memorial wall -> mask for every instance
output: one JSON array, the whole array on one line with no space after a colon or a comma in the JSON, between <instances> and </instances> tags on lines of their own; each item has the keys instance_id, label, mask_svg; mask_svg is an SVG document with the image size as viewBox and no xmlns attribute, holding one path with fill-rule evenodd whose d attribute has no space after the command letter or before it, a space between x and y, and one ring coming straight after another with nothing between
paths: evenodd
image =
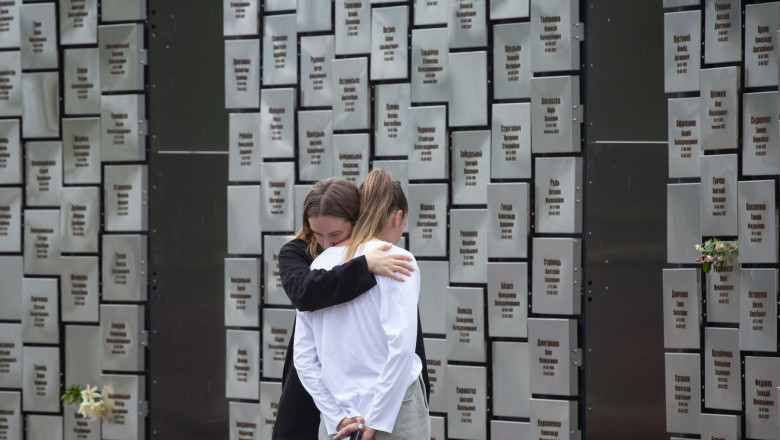
<instances>
[{"instance_id":1,"label":"memorial wall","mask_svg":"<svg viewBox=\"0 0 780 440\"><path fill-rule=\"evenodd\" d=\"M664 0L664 79L668 102L669 180L667 188L667 268L663 270L663 289L666 396L666 427L671 436L698 435L703 439L780 439L780 416L778 412L780 377L780 354L778 350L778 178L780 174L780 98L778 94L778 60L780 56L780 1L742 3L738 0ZM710 262L705 257L710 253L694 247L714 238L726 242L720 245L728 248L737 242L738 255Z\"/></svg>"},{"instance_id":2,"label":"memorial wall","mask_svg":"<svg viewBox=\"0 0 780 440\"><path fill-rule=\"evenodd\" d=\"M145 354L146 350L148 193L146 62L147 14L145 0L68 0L36 2L15 0L0 2L0 438L9 440L96 439L146 439L147 391ZM112 403L108 421L90 420L76 413L77 406L62 406L60 399L63 389L77 384L97 386Z\"/></svg>"},{"instance_id":3,"label":"memorial wall","mask_svg":"<svg viewBox=\"0 0 780 440\"><path fill-rule=\"evenodd\" d=\"M407 231L399 244L415 254L423 277L419 301L431 387L432 439L557 440L580 438L582 339L577 328L581 322L583 167L580 45L584 35L579 0L440 0L392 2L367 1L223 0L225 109L229 109L227 213L228 235L224 265L225 393L229 402L230 440L269 439L281 390L282 366L296 315L279 281L278 253L285 240L301 226L301 203L314 182L337 175L360 183L370 169L383 167L404 185L410 208Z\"/></svg>"}]
</instances>

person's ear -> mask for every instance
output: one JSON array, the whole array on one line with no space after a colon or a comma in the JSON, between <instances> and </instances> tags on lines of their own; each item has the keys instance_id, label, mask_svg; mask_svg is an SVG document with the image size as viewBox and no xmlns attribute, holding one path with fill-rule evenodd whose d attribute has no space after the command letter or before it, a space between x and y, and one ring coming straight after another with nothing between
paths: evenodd
<instances>
[{"instance_id":1,"label":"person's ear","mask_svg":"<svg viewBox=\"0 0 780 440\"><path fill-rule=\"evenodd\" d=\"M404 214L402 210L397 210L392 219L392 225L393 227L397 227L402 223L403 217Z\"/></svg>"}]
</instances>

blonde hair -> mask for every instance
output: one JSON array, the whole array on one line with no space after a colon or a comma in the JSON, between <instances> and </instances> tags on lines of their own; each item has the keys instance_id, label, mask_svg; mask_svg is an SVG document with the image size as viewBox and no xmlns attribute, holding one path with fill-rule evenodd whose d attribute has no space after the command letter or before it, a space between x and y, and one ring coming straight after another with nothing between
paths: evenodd
<instances>
[{"instance_id":1,"label":"blonde hair","mask_svg":"<svg viewBox=\"0 0 780 440\"><path fill-rule=\"evenodd\" d=\"M345 261L349 261L354 258L359 248L377 235L385 228L388 217L400 209L405 215L408 211L408 205L406 197L399 182L393 181L391 175L383 169L378 168L371 171L360 186L360 214L351 235L345 257Z\"/></svg>"},{"instance_id":2,"label":"blonde hair","mask_svg":"<svg viewBox=\"0 0 780 440\"><path fill-rule=\"evenodd\" d=\"M360 210L360 195L358 189L354 183L346 179L338 177L334 177L319 181L314 185L305 198L303 206L303 216L302 227L292 239L299 239L308 243L307 250L312 258L316 258L323 250L310 227L309 219L313 217L328 216L339 218L348 221L354 225L358 218Z\"/></svg>"}]
</instances>

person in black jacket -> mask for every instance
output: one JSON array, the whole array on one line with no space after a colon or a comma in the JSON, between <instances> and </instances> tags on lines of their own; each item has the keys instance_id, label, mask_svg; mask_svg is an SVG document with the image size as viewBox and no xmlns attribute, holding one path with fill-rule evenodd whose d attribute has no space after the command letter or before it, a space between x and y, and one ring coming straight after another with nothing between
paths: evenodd
<instances>
[{"instance_id":1,"label":"person in black jacket","mask_svg":"<svg viewBox=\"0 0 780 440\"><path fill-rule=\"evenodd\" d=\"M316 183L305 199L302 228L295 237L281 248L278 261L283 288L295 307L303 311L313 311L348 302L369 290L377 284L373 274L389 276L398 280L403 280L402 275L409 275L410 266L401 255L386 254L389 245L352 260L329 271L309 269L313 259L323 250L348 238L359 215L359 191L353 183L343 178L330 178ZM320 419L319 411L299 379L292 360L294 335L291 335L283 370L282 391L272 436L273 440L310 440L318 438ZM428 398L430 391L423 341L423 336L418 312L416 352L423 364L423 378ZM315 226L312 231L312 219Z\"/></svg>"}]
</instances>

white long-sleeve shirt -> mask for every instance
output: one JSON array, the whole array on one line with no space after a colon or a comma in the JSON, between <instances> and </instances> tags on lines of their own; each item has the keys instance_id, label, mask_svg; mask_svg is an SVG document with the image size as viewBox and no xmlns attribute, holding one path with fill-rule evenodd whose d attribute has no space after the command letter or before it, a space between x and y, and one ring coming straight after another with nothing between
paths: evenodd
<instances>
[{"instance_id":1,"label":"white long-sleeve shirt","mask_svg":"<svg viewBox=\"0 0 780 440\"><path fill-rule=\"evenodd\" d=\"M403 283L384 276L376 276L377 285L364 294L347 303L312 312L297 312L294 345L294 363L301 381L323 415L328 434L336 434L338 423L345 417L364 416L366 426L391 433L406 390L420 375L423 365L415 352L417 332L417 309L420 281L420 273L415 260L411 261L415 270ZM343 263L346 247L331 247L318 256L311 265L311 269L328 269ZM365 244L361 254L369 252L384 242L372 241ZM413 255L402 249L394 246L387 252Z\"/></svg>"}]
</instances>

